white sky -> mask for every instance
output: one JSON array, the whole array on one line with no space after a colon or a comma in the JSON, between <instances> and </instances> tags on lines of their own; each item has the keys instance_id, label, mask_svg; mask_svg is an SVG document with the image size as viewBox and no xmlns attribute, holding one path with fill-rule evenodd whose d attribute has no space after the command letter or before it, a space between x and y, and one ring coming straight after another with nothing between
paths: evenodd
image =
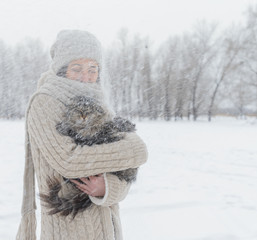
<instances>
[{"instance_id":1,"label":"white sky","mask_svg":"<svg viewBox=\"0 0 257 240\"><path fill-rule=\"evenodd\" d=\"M190 30L197 20L205 19L209 21L216 21L223 27L227 26L233 22L240 22L243 18L243 13L250 4L256 4L257 0L93 0L8 0L0 0L0 38L9 44L14 44L27 36L40 38L44 42L46 46L50 46L55 39L57 33L62 29L82 29L87 30L95 34L100 40L105 47L109 44L116 38L117 31L122 27L127 27L131 33L139 33L143 36L148 35L157 44L163 41L170 35L175 34L179 34L186 30Z\"/></svg>"}]
</instances>

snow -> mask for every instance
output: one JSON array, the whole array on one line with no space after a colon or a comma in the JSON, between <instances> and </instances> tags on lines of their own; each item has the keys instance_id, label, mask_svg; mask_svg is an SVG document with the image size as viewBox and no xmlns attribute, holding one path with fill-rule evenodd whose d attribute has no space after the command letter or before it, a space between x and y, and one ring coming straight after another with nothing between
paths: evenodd
<instances>
[{"instance_id":1,"label":"snow","mask_svg":"<svg viewBox=\"0 0 257 240\"><path fill-rule=\"evenodd\" d=\"M191 122L187 121L176 122L150 121L137 122L138 133L144 140L148 146L149 156L148 162L140 168L138 179L131 189L127 197L120 204L120 212L124 236L124 240L139 240L143 239L154 240L257 240L257 126L256 121L238 120L230 118L219 118L210 123L206 121ZM24 121L8 121L0 120L0 127L1 136L0 141L0 159L1 163L0 178L1 189L0 202L0 239L7 240L15 238L20 219L24 157ZM40 216L38 211L36 216Z\"/></svg>"}]
</instances>

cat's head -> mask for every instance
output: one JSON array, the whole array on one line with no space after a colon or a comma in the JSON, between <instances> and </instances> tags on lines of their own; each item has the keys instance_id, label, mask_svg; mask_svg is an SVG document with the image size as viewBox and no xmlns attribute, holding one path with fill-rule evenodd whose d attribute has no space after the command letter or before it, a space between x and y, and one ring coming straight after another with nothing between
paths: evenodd
<instances>
[{"instance_id":1,"label":"cat's head","mask_svg":"<svg viewBox=\"0 0 257 240\"><path fill-rule=\"evenodd\" d=\"M107 113L97 100L94 99L89 97L83 96L77 96L73 98L72 98L70 103L67 107L66 112L66 121L72 126L70 127L76 128L73 130L77 131L81 129L89 129L103 123L108 120L107 118L108 114Z\"/></svg>"}]
</instances>

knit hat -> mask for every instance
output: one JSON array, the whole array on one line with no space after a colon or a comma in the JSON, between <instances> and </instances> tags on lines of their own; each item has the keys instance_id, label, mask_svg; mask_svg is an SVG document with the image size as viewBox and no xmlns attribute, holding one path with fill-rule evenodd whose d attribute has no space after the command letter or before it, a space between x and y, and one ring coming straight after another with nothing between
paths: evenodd
<instances>
[{"instance_id":1,"label":"knit hat","mask_svg":"<svg viewBox=\"0 0 257 240\"><path fill-rule=\"evenodd\" d=\"M50 50L50 53L53 60L52 68L56 74L63 66L68 65L71 61L82 58L87 58L95 60L101 68L102 60L102 51L101 44L97 38L92 34L86 31L76 30L63 30L58 33L56 41L52 46Z\"/></svg>"}]
</instances>

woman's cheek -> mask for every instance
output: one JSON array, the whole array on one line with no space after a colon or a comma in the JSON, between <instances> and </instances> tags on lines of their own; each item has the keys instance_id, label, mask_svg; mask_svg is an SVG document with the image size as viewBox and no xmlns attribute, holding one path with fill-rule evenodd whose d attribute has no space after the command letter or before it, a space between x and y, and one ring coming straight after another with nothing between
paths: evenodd
<instances>
[{"instance_id":1,"label":"woman's cheek","mask_svg":"<svg viewBox=\"0 0 257 240\"><path fill-rule=\"evenodd\" d=\"M75 80L81 80L81 74L80 73L72 72L70 76L70 79Z\"/></svg>"}]
</instances>

